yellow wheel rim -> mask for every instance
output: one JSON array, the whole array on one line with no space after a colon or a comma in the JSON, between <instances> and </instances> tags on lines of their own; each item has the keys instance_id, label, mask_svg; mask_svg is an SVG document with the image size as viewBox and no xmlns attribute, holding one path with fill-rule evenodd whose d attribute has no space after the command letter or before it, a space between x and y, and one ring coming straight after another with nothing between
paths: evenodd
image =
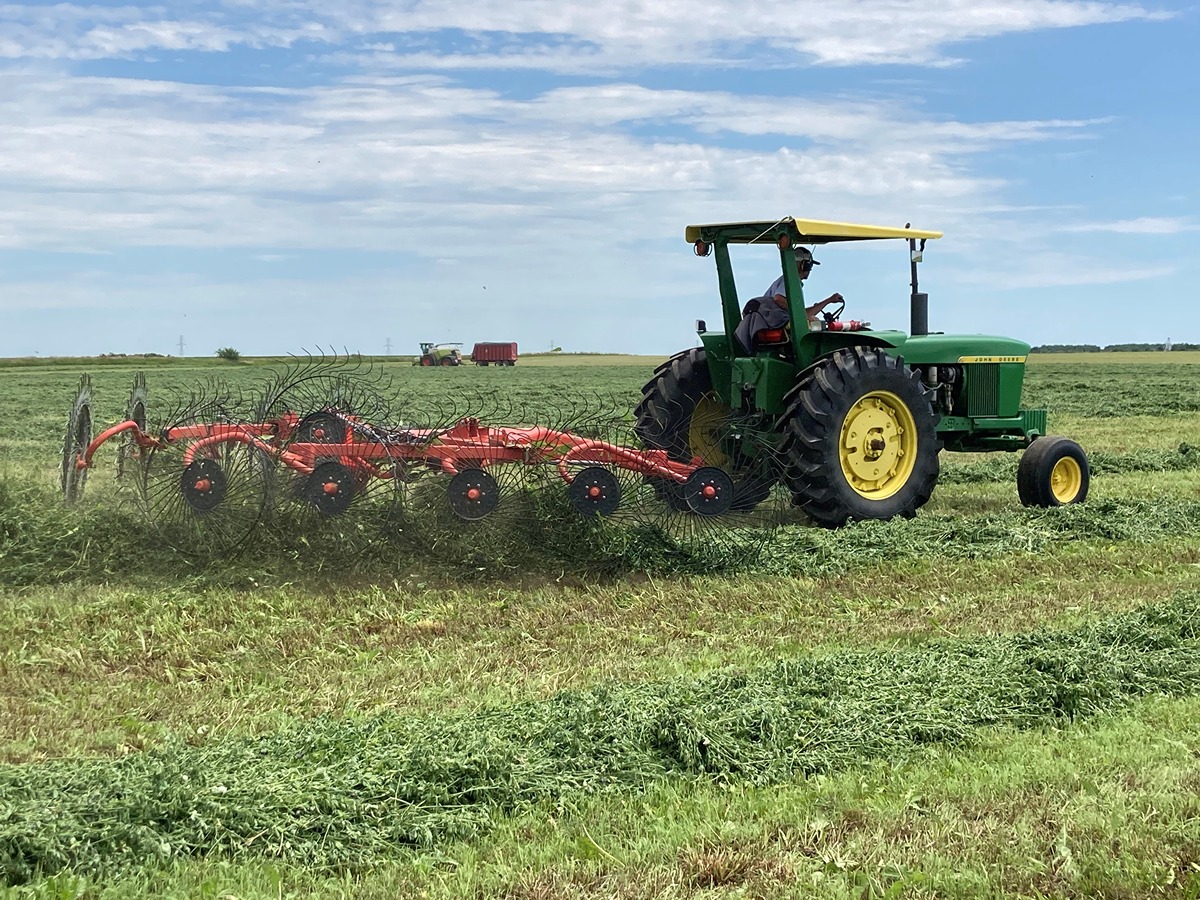
<instances>
[{"instance_id":1,"label":"yellow wheel rim","mask_svg":"<svg viewBox=\"0 0 1200 900\"><path fill-rule=\"evenodd\" d=\"M1082 470L1076 459L1069 457L1064 457L1056 462L1050 474L1050 490L1057 501L1061 504L1066 504L1074 501L1081 491L1083 479Z\"/></svg>"},{"instance_id":2,"label":"yellow wheel rim","mask_svg":"<svg viewBox=\"0 0 1200 900\"><path fill-rule=\"evenodd\" d=\"M839 442L839 454L842 471L852 489L868 500L883 500L896 494L909 480L916 464L918 439L915 419L906 403L899 396L887 391L873 391L860 398L849 411L842 425Z\"/></svg>"},{"instance_id":3,"label":"yellow wheel rim","mask_svg":"<svg viewBox=\"0 0 1200 900\"><path fill-rule=\"evenodd\" d=\"M725 466L729 461L721 446L722 430L727 422L729 411L713 394L705 394L697 402L689 422L688 433L688 449L693 455L702 459L705 465L714 466Z\"/></svg>"}]
</instances>

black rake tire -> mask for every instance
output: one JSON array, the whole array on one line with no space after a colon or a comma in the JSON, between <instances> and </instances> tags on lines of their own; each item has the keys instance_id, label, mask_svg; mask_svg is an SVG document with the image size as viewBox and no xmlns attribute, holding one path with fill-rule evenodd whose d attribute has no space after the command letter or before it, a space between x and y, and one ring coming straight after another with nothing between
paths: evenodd
<instances>
[{"instance_id":1,"label":"black rake tire","mask_svg":"<svg viewBox=\"0 0 1200 900\"><path fill-rule=\"evenodd\" d=\"M1022 454L1018 467L1018 493L1022 504L1027 507L1054 507L1083 502L1086 498L1090 483L1090 469L1085 451L1078 443L1065 437L1057 436L1046 436L1034 440Z\"/></svg>"},{"instance_id":2,"label":"black rake tire","mask_svg":"<svg viewBox=\"0 0 1200 900\"><path fill-rule=\"evenodd\" d=\"M767 499L778 478L773 462L741 464L713 457L712 449L693 445L699 432L719 431L726 423L731 411L720 402L715 394L705 348L693 348L677 354L655 369L652 377L642 388L642 398L635 411L634 431L645 448L666 450L670 459L689 463L696 454L704 458L705 464L727 469L734 479L734 493L730 508L736 512L748 512ZM691 511L680 485L655 481L655 492L675 511Z\"/></svg>"},{"instance_id":3,"label":"black rake tire","mask_svg":"<svg viewBox=\"0 0 1200 900\"><path fill-rule=\"evenodd\" d=\"M898 516L910 518L929 500L940 476L939 443L936 430L938 418L925 394L919 373L904 366L903 359L866 345L842 349L812 365L785 399L786 409L780 420L783 477L796 505L822 527L837 528L853 520L888 520Z\"/></svg>"}]
</instances>

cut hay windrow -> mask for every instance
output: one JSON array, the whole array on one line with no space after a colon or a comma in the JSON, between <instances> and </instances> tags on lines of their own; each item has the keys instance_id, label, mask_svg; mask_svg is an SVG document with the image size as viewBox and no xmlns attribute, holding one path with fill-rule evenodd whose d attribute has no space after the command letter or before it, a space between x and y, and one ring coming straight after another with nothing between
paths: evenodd
<instances>
[{"instance_id":1,"label":"cut hay windrow","mask_svg":"<svg viewBox=\"0 0 1200 900\"><path fill-rule=\"evenodd\" d=\"M984 729L1058 727L1085 716L1111 712L1141 696L1184 695L1200 690L1200 591L1070 630L939 643L918 648L787 659L749 671L719 671L700 678L593 688L536 701L445 717L316 720L270 736L174 747L113 760L74 760L0 768L0 882L18 884L59 871L102 876L191 856L281 859L300 866L349 869L485 832L496 818L549 802L568 808L574 799L606 792L634 793L653 783L676 779L710 779L766 785L842 769L880 757L898 761L931 744L966 746Z\"/></svg>"},{"instance_id":2,"label":"cut hay windrow","mask_svg":"<svg viewBox=\"0 0 1200 900\"><path fill-rule=\"evenodd\" d=\"M1133 500L1102 499L1080 505L1041 511L1011 511L975 516L921 516L916 519L885 522L866 522L835 532L813 529L781 530L759 563L762 570L812 577L838 575L889 562L928 560L932 558L971 560L989 559L1017 553L1036 553L1089 541L1142 543L1200 534L1200 502L1161 499Z\"/></svg>"},{"instance_id":3,"label":"cut hay windrow","mask_svg":"<svg viewBox=\"0 0 1200 900\"><path fill-rule=\"evenodd\" d=\"M1025 400L1032 406L1046 406L1058 416L1068 415L1092 419L1113 419L1139 416L1156 417L1175 416L1200 411L1200 396L1194 389L1195 378L1190 365L1177 362L1173 361L1153 364L1092 363L1080 368L1077 364L1053 364L1031 367L1029 389Z\"/></svg>"},{"instance_id":4,"label":"cut hay windrow","mask_svg":"<svg viewBox=\"0 0 1200 900\"><path fill-rule=\"evenodd\" d=\"M573 514L547 520L531 536L519 531L501 547L472 543L472 532L431 534L417 529L393 529L376 533L327 531L298 547L295 541L267 531L235 559L218 555L207 558L186 557L163 545L151 528L121 505L68 510L44 502L44 493L0 482L0 583L16 586L145 577L157 583L165 570L203 583L244 584L249 573L257 584L294 580L297 573L350 574L361 579L393 579L399 571L435 565L444 575L479 580L536 572L616 576L632 572L665 575L762 571L812 577L856 571L886 562L944 557L983 559L1095 541L1149 542L1200 534L1200 501L1178 497L1145 499L1092 499L1089 503L1044 510L1011 508L977 515L923 513L915 518L856 523L835 531L810 527L783 527L768 537L755 528L733 529L718 543L680 548L653 528L595 527Z\"/></svg>"}]
</instances>

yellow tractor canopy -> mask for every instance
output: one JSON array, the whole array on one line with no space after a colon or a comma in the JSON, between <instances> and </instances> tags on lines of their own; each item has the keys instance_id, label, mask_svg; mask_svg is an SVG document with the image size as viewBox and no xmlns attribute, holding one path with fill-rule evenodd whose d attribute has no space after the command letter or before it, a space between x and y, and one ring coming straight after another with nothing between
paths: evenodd
<instances>
[{"instance_id":1,"label":"yellow tractor canopy","mask_svg":"<svg viewBox=\"0 0 1200 900\"><path fill-rule=\"evenodd\" d=\"M885 239L934 239L942 237L942 232L900 227L892 227L789 218L771 221L688 225L685 233L687 242L710 241L718 232L729 243L774 243L781 225L794 234L797 243L818 244L849 241Z\"/></svg>"}]
</instances>

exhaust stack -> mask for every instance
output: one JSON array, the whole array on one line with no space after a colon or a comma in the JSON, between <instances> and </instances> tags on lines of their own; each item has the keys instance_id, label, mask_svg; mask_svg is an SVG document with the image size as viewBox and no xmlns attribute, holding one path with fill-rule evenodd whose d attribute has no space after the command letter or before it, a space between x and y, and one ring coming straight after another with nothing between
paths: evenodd
<instances>
[{"instance_id":1,"label":"exhaust stack","mask_svg":"<svg viewBox=\"0 0 1200 900\"><path fill-rule=\"evenodd\" d=\"M910 334L912 336L928 334L928 294L919 291L918 282L917 265L921 260L926 239L922 238L918 249L917 239L911 237L908 241L910 249L911 291L910 300L910 311L911 315ZM906 228L911 226L906 224Z\"/></svg>"}]
</instances>

